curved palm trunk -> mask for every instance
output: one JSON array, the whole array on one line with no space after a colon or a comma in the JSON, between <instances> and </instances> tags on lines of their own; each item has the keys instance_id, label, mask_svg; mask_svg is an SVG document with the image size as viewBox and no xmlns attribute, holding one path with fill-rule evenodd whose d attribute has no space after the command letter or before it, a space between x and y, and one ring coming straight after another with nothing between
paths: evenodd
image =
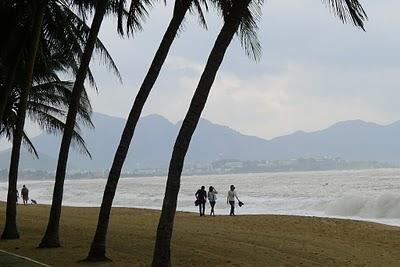
<instances>
[{"instance_id":1,"label":"curved palm trunk","mask_svg":"<svg viewBox=\"0 0 400 267\"><path fill-rule=\"evenodd\" d=\"M104 193L98 220L96 232L86 261L104 261L109 259L106 256L106 237L108 228L110 212L120 176L121 170L128 152L130 144L134 134L135 129L144 105L154 85L167 56L170 48L180 27L192 0L187 0L182 2L176 0L173 16L157 51L150 67L136 97L121 137L119 145L114 157L114 160L108 178Z\"/></svg>"},{"instance_id":2,"label":"curved palm trunk","mask_svg":"<svg viewBox=\"0 0 400 267\"><path fill-rule=\"evenodd\" d=\"M161 214L158 226L152 266L171 266L170 247L178 195L180 187L180 182L185 156L189 146L191 138L195 130L203 109L204 109L209 93L223 59L226 51L234 35L238 28L241 11L249 4L249 0L237 2L237 6L233 8L232 12L225 22L217 38L197 87L175 143L172 156L170 163L166 188Z\"/></svg>"},{"instance_id":3,"label":"curved palm trunk","mask_svg":"<svg viewBox=\"0 0 400 267\"><path fill-rule=\"evenodd\" d=\"M97 3L95 13L88 38L76 77L69 106L65 127L60 148L55 179L52 203L49 219L46 231L39 246L41 248L51 248L60 246L59 235L59 223L61 214L63 193L63 189L70 145L74 130L80 99L90 62L97 38L105 13L108 0L99 0Z\"/></svg>"},{"instance_id":4,"label":"curved palm trunk","mask_svg":"<svg viewBox=\"0 0 400 267\"><path fill-rule=\"evenodd\" d=\"M16 127L13 133L13 142L9 173L9 178L6 213L6 221L4 230L1 237L3 239L15 239L19 238L16 222L16 196L18 172L20 153L26 114L28 98L32 87L33 73L37 51L38 49L40 36L44 13L45 3L47 1L43 1L37 6L33 23L31 45L30 44L28 59L26 67L26 78L24 86L21 93L19 106L18 110Z\"/></svg>"}]
</instances>

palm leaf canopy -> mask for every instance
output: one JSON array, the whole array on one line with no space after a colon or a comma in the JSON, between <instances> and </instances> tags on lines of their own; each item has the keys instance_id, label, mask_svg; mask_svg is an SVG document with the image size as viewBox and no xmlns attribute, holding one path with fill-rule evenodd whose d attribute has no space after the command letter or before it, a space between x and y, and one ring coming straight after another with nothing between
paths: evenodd
<instances>
[{"instance_id":1,"label":"palm leaf canopy","mask_svg":"<svg viewBox=\"0 0 400 267\"><path fill-rule=\"evenodd\" d=\"M130 5L128 13L125 17L126 17L126 27L128 35L133 33L133 30L142 30L142 24L146 18L149 14L148 9L153 7L156 1L154 0L130 0ZM174 13L178 9L187 9L192 14L197 13L200 25L207 29L207 24L205 18L202 6L204 6L205 11L209 11L208 10L207 0L175 0L174 9ZM120 16L121 10L120 12L121 8L117 8L118 14L118 26L119 32L123 34L122 27L124 16ZM116 0L117 4L116 6L119 7L125 6L128 1L124 0ZM164 4L166 1L164 0Z\"/></svg>"},{"instance_id":2,"label":"palm leaf canopy","mask_svg":"<svg viewBox=\"0 0 400 267\"><path fill-rule=\"evenodd\" d=\"M78 69L80 59L90 30L83 20L68 8L63 1L49 1L45 10L43 27L33 75L33 86L28 105L28 116L48 133L60 133L63 128L67 109L72 88L70 83L61 81L58 76L63 73L75 74ZM7 105L6 115L0 125L0 133L10 139L15 126L20 94L24 78L27 50L26 48L17 70L17 79ZM12 22L9 27L25 29L29 27L30 21L29 14L31 6L29 1L9 1L6 6L5 1L1 1L0 6L6 8L15 15L19 15L20 19ZM84 141L79 134L80 125L93 126L90 120L91 106L85 90L80 105L74 137L78 148L87 153ZM97 39L95 52L100 55L103 63L108 65L120 79L118 70L110 55L101 41ZM0 90L4 89L7 67L0 55ZM7 27L2 24L0 30L8 38L12 37L13 31L7 31ZM35 152L34 147L25 134L24 141L30 151ZM7 48L2 41L0 45L2 56ZM89 70L89 79L92 85L95 85L93 76ZM5 9L0 9L0 15L6 14Z\"/></svg>"},{"instance_id":3,"label":"palm leaf canopy","mask_svg":"<svg viewBox=\"0 0 400 267\"><path fill-rule=\"evenodd\" d=\"M117 31L121 36L133 34L135 31L142 30L142 25L148 15L148 11L147 9L153 6L152 0L132 0L129 9L126 0L109 0L106 12L106 15L116 16L117 20ZM58 2L67 7L71 10L76 10L78 14L85 22L88 16L93 14L97 1L98 0L58 0Z\"/></svg>"},{"instance_id":4,"label":"palm leaf canopy","mask_svg":"<svg viewBox=\"0 0 400 267\"><path fill-rule=\"evenodd\" d=\"M85 17L90 13L96 1L94 0L58 0L54 1L47 1L43 22L41 38L41 46L47 46L51 56L54 51L61 53L64 57L60 63L62 66L59 71L68 71L75 75L78 69L80 59L83 53L83 49L89 35L90 28L86 23ZM20 35L29 32L32 23L33 1L14 0L8 1L0 1L0 36L2 36L2 42L0 42L0 64L7 64L6 56L9 54L10 47L9 43L15 45L16 40L15 36L19 33ZM100 62L108 67L116 76L121 82L121 77L117 67L111 56L102 42L98 38L96 44L95 55L101 59ZM94 77L89 68L88 75L88 79L91 85L97 89ZM116 0L109 1L108 13L115 12ZM123 9L122 14L120 19L127 17L129 12Z\"/></svg>"},{"instance_id":5,"label":"palm leaf canopy","mask_svg":"<svg viewBox=\"0 0 400 267\"><path fill-rule=\"evenodd\" d=\"M59 80L55 74L49 75L45 75L52 78L40 78L38 83L33 86L28 100L27 109L27 114L31 121L35 122L45 131L50 134L61 134L64 128L69 103L72 93L73 82ZM16 125L18 108L21 94L21 90L23 83L18 83L11 93L3 119L0 123L0 135L11 141ZM90 154L83 139L80 135L80 126L94 127L90 118L92 110L87 94L84 92L81 98L76 126L73 135L74 142L73 143L74 147L90 156ZM24 131L23 142L26 146L28 150L38 156L35 148ZM34 77L38 77L37 72Z\"/></svg>"}]
</instances>

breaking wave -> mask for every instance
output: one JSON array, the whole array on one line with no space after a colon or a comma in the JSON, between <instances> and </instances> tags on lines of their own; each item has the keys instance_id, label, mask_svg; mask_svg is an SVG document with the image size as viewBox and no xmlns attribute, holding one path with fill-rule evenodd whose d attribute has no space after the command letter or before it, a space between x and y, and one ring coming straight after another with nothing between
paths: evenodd
<instances>
[{"instance_id":1,"label":"breaking wave","mask_svg":"<svg viewBox=\"0 0 400 267\"><path fill-rule=\"evenodd\" d=\"M342 197L327 204L325 211L327 215L343 216L367 218L400 218L400 196L392 193L386 193L378 196L358 195L346 195Z\"/></svg>"}]
</instances>

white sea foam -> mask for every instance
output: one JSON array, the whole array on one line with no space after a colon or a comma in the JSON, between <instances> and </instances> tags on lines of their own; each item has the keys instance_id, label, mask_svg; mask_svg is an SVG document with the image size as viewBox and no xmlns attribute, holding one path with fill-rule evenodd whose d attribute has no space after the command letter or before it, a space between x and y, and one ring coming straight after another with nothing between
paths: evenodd
<instances>
[{"instance_id":1,"label":"white sea foam","mask_svg":"<svg viewBox=\"0 0 400 267\"><path fill-rule=\"evenodd\" d=\"M208 186L212 185L219 191L216 209L216 214L227 214L229 208L226 203L226 195L230 184L235 184L239 198L246 204L237 210L237 214L284 214L320 216L361 219L391 224L400 225L400 169L382 169L380 170L344 171L302 172L249 174L192 176L183 177L178 202L178 210L195 212L196 208L193 204L195 191L202 185ZM166 177L141 177L137 178L121 178L114 202L114 206L151 208L160 210L165 188ZM106 179L92 179L90 180L67 180L65 184L63 204L71 206L100 206ZM51 204L53 185L53 181L25 181L19 183L19 189L24 182L30 190L30 196L40 203ZM7 192L7 183L0 183L0 199L5 201Z\"/></svg>"},{"instance_id":2,"label":"white sea foam","mask_svg":"<svg viewBox=\"0 0 400 267\"><path fill-rule=\"evenodd\" d=\"M375 196L358 195L358 196L351 195L347 195L337 200L330 202L327 206L326 210L327 214L337 215L344 216L354 216L370 218L400 218L400 196L392 193L382 193L381 195Z\"/></svg>"}]
</instances>

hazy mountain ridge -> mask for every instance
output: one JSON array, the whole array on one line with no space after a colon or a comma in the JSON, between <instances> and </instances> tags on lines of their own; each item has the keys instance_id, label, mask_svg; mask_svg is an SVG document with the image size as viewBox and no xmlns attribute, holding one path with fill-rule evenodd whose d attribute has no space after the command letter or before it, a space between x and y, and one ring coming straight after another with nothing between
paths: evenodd
<instances>
[{"instance_id":1,"label":"hazy mountain ridge","mask_svg":"<svg viewBox=\"0 0 400 267\"><path fill-rule=\"evenodd\" d=\"M201 119L191 143L186 160L187 163L208 163L221 159L258 160L292 159L302 157L340 157L345 160L354 160L400 162L400 121L384 126L359 120L339 122L323 130L308 133L299 131L292 134L267 140L253 136L244 135L226 126L215 124L207 120ZM182 122L174 124L161 116L155 114L144 117L140 120L124 166L124 170L133 170L139 168L164 168L168 166L174 142ZM69 156L69 169L104 170L109 169L126 120L98 113L94 113L92 117L96 130L83 129L82 134L93 157L92 161L85 156L74 151ZM32 139L40 153L42 160L35 160L24 152L22 158L22 169L43 169L54 170L60 142L60 138L43 134ZM0 168L8 168L9 160L9 151L5 151L0 154Z\"/></svg>"}]
</instances>

